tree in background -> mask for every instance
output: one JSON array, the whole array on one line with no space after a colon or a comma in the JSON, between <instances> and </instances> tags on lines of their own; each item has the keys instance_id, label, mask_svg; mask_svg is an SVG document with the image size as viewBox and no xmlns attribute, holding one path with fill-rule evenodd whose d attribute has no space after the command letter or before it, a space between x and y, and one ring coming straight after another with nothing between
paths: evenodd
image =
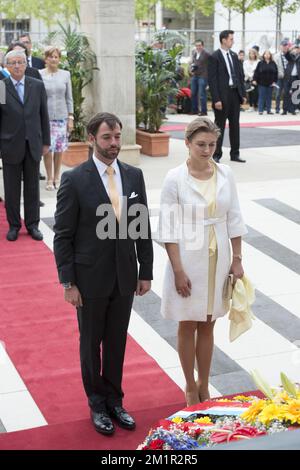
<instances>
[{"instance_id":1,"label":"tree in background","mask_svg":"<svg viewBox=\"0 0 300 470\"><path fill-rule=\"evenodd\" d=\"M3 17L15 23L15 30L18 19L33 18L31 17L44 21L49 31L50 31L52 26L57 24L58 20L63 17L69 22L78 18L79 0L61 0L58 2L51 0L0 0L0 32L1 34ZM0 43L2 43L1 38L0 36Z\"/></svg>"},{"instance_id":2,"label":"tree in background","mask_svg":"<svg viewBox=\"0 0 300 470\"><path fill-rule=\"evenodd\" d=\"M245 41L246 19L246 14L254 11L259 10L266 6L267 6L267 0L221 0L222 5L226 8L230 9L232 11L236 11L242 15L242 46L241 48L245 50Z\"/></svg>"},{"instance_id":3,"label":"tree in background","mask_svg":"<svg viewBox=\"0 0 300 470\"><path fill-rule=\"evenodd\" d=\"M190 42L192 45L195 41L196 17L197 12L201 12L205 16L210 16L214 11L215 4L215 0L162 0L162 4L164 7L177 12L182 15L184 13L188 14L189 19L190 23L190 27L191 33Z\"/></svg>"},{"instance_id":4,"label":"tree in background","mask_svg":"<svg viewBox=\"0 0 300 470\"><path fill-rule=\"evenodd\" d=\"M282 22L282 14L291 14L296 12L300 7L300 0L270 0L266 2L266 6L270 6L275 13L276 17L276 47L278 47L281 38Z\"/></svg>"}]
</instances>

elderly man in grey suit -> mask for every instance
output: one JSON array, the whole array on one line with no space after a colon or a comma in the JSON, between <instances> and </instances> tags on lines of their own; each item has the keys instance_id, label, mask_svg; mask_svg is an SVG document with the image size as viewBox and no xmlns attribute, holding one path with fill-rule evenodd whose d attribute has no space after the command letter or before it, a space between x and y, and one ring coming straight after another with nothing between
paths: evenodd
<instances>
[{"instance_id":1,"label":"elderly man in grey suit","mask_svg":"<svg viewBox=\"0 0 300 470\"><path fill-rule=\"evenodd\" d=\"M5 89L5 103L0 104L0 143L3 166L4 187L6 212L9 229L6 240L13 241L17 240L19 231L21 227L20 207L21 187L21 178L23 173L24 185L24 215L26 229L33 239L40 241L44 238L38 227L40 218L39 199L39 166L41 155L47 153L50 143L50 132L46 93L43 81L25 76L26 64L26 57L23 51L12 51L5 55L4 63L10 73L10 77L4 79Z\"/></svg>"}]
</instances>

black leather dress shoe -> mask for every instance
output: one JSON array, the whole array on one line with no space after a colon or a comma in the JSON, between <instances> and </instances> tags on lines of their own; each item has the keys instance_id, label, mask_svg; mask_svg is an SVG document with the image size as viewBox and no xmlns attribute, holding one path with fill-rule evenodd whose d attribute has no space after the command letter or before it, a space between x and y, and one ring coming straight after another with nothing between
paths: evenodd
<instances>
[{"instance_id":1,"label":"black leather dress shoe","mask_svg":"<svg viewBox=\"0 0 300 470\"><path fill-rule=\"evenodd\" d=\"M8 232L6 237L8 241L16 241L18 237L18 230L14 228L10 228Z\"/></svg>"},{"instance_id":2,"label":"black leather dress shoe","mask_svg":"<svg viewBox=\"0 0 300 470\"><path fill-rule=\"evenodd\" d=\"M43 235L40 230L36 228L32 228L31 230L28 230L29 235L35 240L38 241L42 241L43 239Z\"/></svg>"},{"instance_id":3,"label":"black leather dress shoe","mask_svg":"<svg viewBox=\"0 0 300 470\"><path fill-rule=\"evenodd\" d=\"M44 207L45 205L45 203L41 201L39 201L39 207Z\"/></svg>"},{"instance_id":4,"label":"black leather dress shoe","mask_svg":"<svg viewBox=\"0 0 300 470\"><path fill-rule=\"evenodd\" d=\"M43 181L44 179L45 181L46 177L40 173L39 175L39 179Z\"/></svg>"},{"instance_id":5,"label":"black leather dress shoe","mask_svg":"<svg viewBox=\"0 0 300 470\"><path fill-rule=\"evenodd\" d=\"M134 420L126 411L123 407L119 406L112 407L109 411L110 416L115 419L118 424L123 428L130 430L131 430L135 429L136 425L135 421Z\"/></svg>"},{"instance_id":6,"label":"black leather dress shoe","mask_svg":"<svg viewBox=\"0 0 300 470\"><path fill-rule=\"evenodd\" d=\"M247 161L243 159L242 159L239 157L235 158L231 158L231 161L244 163L245 162Z\"/></svg>"},{"instance_id":7,"label":"black leather dress shoe","mask_svg":"<svg viewBox=\"0 0 300 470\"><path fill-rule=\"evenodd\" d=\"M91 419L95 428L97 432L107 435L110 435L114 433L115 429L113 424L107 412L105 411L99 412L95 412L91 410Z\"/></svg>"}]
</instances>

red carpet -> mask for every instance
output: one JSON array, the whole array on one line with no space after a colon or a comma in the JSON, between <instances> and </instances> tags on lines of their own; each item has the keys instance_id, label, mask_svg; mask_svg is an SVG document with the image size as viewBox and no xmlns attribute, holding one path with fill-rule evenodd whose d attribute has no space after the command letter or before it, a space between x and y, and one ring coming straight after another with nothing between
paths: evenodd
<instances>
[{"instance_id":1,"label":"red carpet","mask_svg":"<svg viewBox=\"0 0 300 470\"><path fill-rule=\"evenodd\" d=\"M32 240L23 229L18 240L14 243L5 241L7 226L3 204L0 204L0 340L4 341L9 355L31 394L50 426L16 433L0 435L0 449L35 448L105 448L108 439L96 433L90 424L87 403L81 381L78 346L78 330L75 310L64 302L62 290L58 283L53 254L44 244ZM183 405L183 393L177 386L133 339L129 337L125 362L123 388L125 392L124 406L138 418L137 430L131 433L119 430L115 436L109 440L110 448L132 449L144 438L145 430L165 414L180 409ZM167 413L162 410L161 406L168 408Z\"/></svg>"},{"instance_id":2,"label":"red carpet","mask_svg":"<svg viewBox=\"0 0 300 470\"><path fill-rule=\"evenodd\" d=\"M278 126L281 127L294 126L298 126L300 125L300 121L274 121L270 122L258 122L244 123L240 123L240 127L243 128L269 127L274 127ZM172 124L171 122L170 124L166 124L162 126L161 126L160 130L165 132L172 131L184 131L186 128L188 123ZM226 128L228 128L228 124L226 124ZM197 117L196 115L195 118Z\"/></svg>"}]
</instances>

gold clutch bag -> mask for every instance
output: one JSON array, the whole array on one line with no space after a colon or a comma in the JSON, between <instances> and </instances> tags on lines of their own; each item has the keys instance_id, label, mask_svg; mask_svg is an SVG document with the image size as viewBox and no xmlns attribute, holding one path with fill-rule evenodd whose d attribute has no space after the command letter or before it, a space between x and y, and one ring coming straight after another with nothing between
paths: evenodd
<instances>
[{"instance_id":1,"label":"gold clutch bag","mask_svg":"<svg viewBox=\"0 0 300 470\"><path fill-rule=\"evenodd\" d=\"M232 298L233 286L233 274L229 274L226 279L224 283L222 295L224 309L227 311L231 310L230 309L230 302Z\"/></svg>"}]
</instances>

